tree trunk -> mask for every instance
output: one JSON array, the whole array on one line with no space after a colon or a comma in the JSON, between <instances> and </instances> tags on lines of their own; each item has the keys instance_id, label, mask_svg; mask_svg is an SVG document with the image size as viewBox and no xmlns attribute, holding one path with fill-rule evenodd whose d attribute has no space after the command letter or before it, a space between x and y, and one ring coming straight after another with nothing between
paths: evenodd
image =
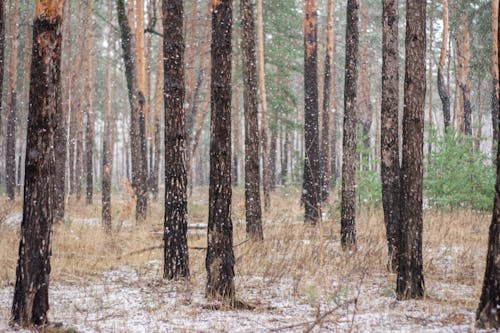
<instances>
[{"instance_id":1,"label":"tree trunk","mask_svg":"<svg viewBox=\"0 0 500 333\"><path fill-rule=\"evenodd\" d=\"M319 144L318 79L317 67L318 59L317 32L317 5L316 0L305 0L303 5L304 19L303 25L304 31L304 87L305 91L304 127L305 153L303 179L303 193L302 198L305 208L304 223L315 225L319 221L321 214L320 199L320 167Z\"/></svg>"},{"instance_id":2,"label":"tree trunk","mask_svg":"<svg viewBox=\"0 0 500 333\"><path fill-rule=\"evenodd\" d=\"M263 15L262 0L256 0L257 4L257 52L258 60L257 64L258 68L259 95L261 110L261 131L262 157L263 179L264 207L266 211L270 208L270 196L271 178L269 166L269 150L268 127L267 104L264 67L265 63L264 58L264 44L263 21Z\"/></svg>"},{"instance_id":3,"label":"tree trunk","mask_svg":"<svg viewBox=\"0 0 500 333\"><path fill-rule=\"evenodd\" d=\"M359 29L358 25L359 15L359 0L348 0L347 5L346 49L345 74L344 105L343 148L342 177L341 223L341 241L343 249L355 248L356 244L355 215L355 166L357 139L357 107L356 103L357 97L358 59L359 39Z\"/></svg>"},{"instance_id":4,"label":"tree trunk","mask_svg":"<svg viewBox=\"0 0 500 333\"><path fill-rule=\"evenodd\" d=\"M85 162L86 182L86 201L87 205L92 204L93 196L93 160L94 138L95 130L94 117L93 104L94 84L93 86L94 71L92 58L93 36L93 20L92 16L93 4L93 0L89 0L87 6L88 6L87 19L87 35L86 39L87 63L86 72L87 70L87 90L86 88L87 96L86 114L87 116L85 138L86 164Z\"/></svg>"},{"instance_id":5,"label":"tree trunk","mask_svg":"<svg viewBox=\"0 0 500 333\"><path fill-rule=\"evenodd\" d=\"M334 42L334 0L327 0L327 22L325 60L324 65L323 105L322 114L321 150L320 167L321 172L320 176L321 182L321 198L323 201L328 200L332 173L331 164L331 154L332 152L330 144L331 135L330 131L331 119L330 114L332 111L330 106L332 81L333 50Z\"/></svg>"},{"instance_id":6,"label":"tree trunk","mask_svg":"<svg viewBox=\"0 0 500 333\"><path fill-rule=\"evenodd\" d=\"M107 56L105 67L105 81L103 125L102 164L102 217L104 229L107 233L111 233L112 229L111 200L112 170L113 166L113 149L112 130L113 124L111 112L111 86L110 63L112 55L111 48L113 41L110 29L107 38L108 39ZM112 3L108 3L107 18L108 22L112 22Z\"/></svg>"},{"instance_id":7,"label":"tree trunk","mask_svg":"<svg viewBox=\"0 0 500 333\"><path fill-rule=\"evenodd\" d=\"M163 48L158 48L155 89L155 93L154 97L155 101L154 110L154 164L151 185L152 192L154 200L157 200L158 196L159 174L159 168L162 142L161 141L161 125L160 127L161 110L163 103L163 94L162 96L163 88L163 82L164 78L163 71Z\"/></svg>"},{"instance_id":8,"label":"tree trunk","mask_svg":"<svg viewBox=\"0 0 500 333\"><path fill-rule=\"evenodd\" d=\"M14 200L16 184L16 161L15 157L16 145L16 128L17 106L17 84L18 52L18 15L19 17L18 1L13 1L11 7L11 11L9 14L10 20L10 26L9 31L10 37L9 50L9 70L7 94L7 98L6 125L7 125L5 158L6 157L5 167L6 183L6 190L7 196L10 200Z\"/></svg>"},{"instance_id":9,"label":"tree trunk","mask_svg":"<svg viewBox=\"0 0 500 333\"><path fill-rule=\"evenodd\" d=\"M207 283L206 294L208 298L220 299L233 305L235 300L234 273L233 230L231 215L231 82L231 56L232 0L220 0L212 2L212 33L211 56L212 61L211 80L211 121L209 211L206 264L207 276Z\"/></svg>"},{"instance_id":10,"label":"tree trunk","mask_svg":"<svg viewBox=\"0 0 500 333\"><path fill-rule=\"evenodd\" d=\"M499 0L492 0L492 39L493 43L492 50L492 106L491 111L492 127L493 133L492 138L493 142L492 147L493 147L492 151L494 151L498 136L499 130L498 118L499 100L499 76L498 43L499 38L498 30L499 22L498 24L499 10Z\"/></svg>"},{"instance_id":11,"label":"tree trunk","mask_svg":"<svg viewBox=\"0 0 500 333\"><path fill-rule=\"evenodd\" d=\"M400 173L399 150L399 77L398 40L398 23L399 19L398 10L398 0L385 0L383 3L383 40L382 91L381 114L381 165L382 187L382 200L384 212L384 220L385 224L389 258L388 263L388 270L395 272L397 267L397 257L398 235L400 216Z\"/></svg>"},{"instance_id":12,"label":"tree trunk","mask_svg":"<svg viewBox=\"0 0 500 333\"><path fill-rule=\"evenodd\" d=\"M5 10L5 0L0 0L0 87L3 87L4 79L4 61L5 61L4 57L5 51L4 53L5 45L5 17L6 19ZM2 114L0 114L0 153L1 151L2 143L4 135L3 130ZM0 107L5 104L3 101L3 89L0 89ZM1 169L0 169L0 184L2 180Z\"/></svg>"},{"instance_id":13,"label":"tree trunk","mask_svg":"<svg viewBox=\"0 0 500 333\"><path fill-rule=\"evenodd\" d=\"M404 98L402 166L401 173L401 211L398 274L397 285L397 299L423 298L424 294L424 284L422 250L423 215L422 198L423 168L423 146L426 82L426 66L425 62L426 48L426 3L419 0L407 0L406 37L405 42L406 52Z\"/></svg>"},{"instance_id":14,"label":"tree trunk","mask_svg":"<svg viewBox=\"0 0 500 333\"><path fill-rule=\"evenodd\" d=\"M430 160L432 149L432 143L430 139L432 134L433 124L433 62L434 56L433 51L433 47L434 21L434 0L431 0L430 6L431 10L429 17L429 43L428 68L428 78L429 86L428 93L429 97L428 108L428 131L429 135L428 138L427 149L428 159Z\"/></svg>"},{"instance_id":15,"label":"tree trunk","mask_svg":"<svg viewBox=\"0 0 500 333\"><path fill-rule=\"evenodd\" d=\"M443 110L444 124L445 132L447 132L451 122L450 105L449 91L445 85L444 76L444 71L446 56L446 48L448 41L448 0L442 0L442 13L443 29L439 62L437 83L438 85L438 92L443 106Z\"/></svg>"},{"instance_id":16,"label":"tree trunk","mask_svg":"<svg viewBox=\"0 0 500 333\"><path fill-rule=\"evenodd\" d=\"M460 129L465 135L472 136L472 110L470 96L471 85L470 72L470 39L469 26L467 14L465 10L461 16L461 29L459 29L459 36L457 36L457 40L459 71L462 75L459 78L459 83L462 100L463 120L459 124L463 124Z\"/></svg>"},{"instance_id":17,"label":"tree trunk","mask_svg":"<svg viewBox=\"0 0 500 333\"><path fill-rule=\"evenodd\" d=\"M183 8L183 0L163 0L163 21L164 37L163 41L164 65L164 94L165 116L165 191L164 246L164 278L171 279L189 276L189 264L187 238L187 180L186 157L186 137L184 99L185 95L184 69Z\"/></svg>"},{"instance_id":18,"label":"tree trunk","mask_svg":"<svg viewBox=\"0 0 500 333\"><path fill-rule=\"evenodd\" d=\"M16 282L12 310L12 321L23 327L43 325L47 322L49 277L50 273L51 238L54 215L53 202L55 194L56 171L56 116L62 112L61 99L61 74L60 70L62 45L62 16L64 1L38 1L36 3L36 11L33 26L33 48L30 81L30 96L28 126L23 217L21 225L21 236L16 274Z\"/></svg>"},{"instance_id":19,"label":"tree trunk","mask_svg":"<svg viewBox=\"0 0 500 333\"><path fill-rule=\"evenodd\" d=\"M117 0L117 6L118 18L121 34L123 56L131 111L130 130L131 155L132 163L132 185L134 189L136 198L136 220L141 221L145 220L147 212L147 167L145 129L145 96L138 88L137 78L136 57L134 52L135 48L135 42L132 35L125 9L124 0Z\"/></svg>"},{"instance_id":20,"label":"tree trunk","mask_svg":"<svg viewBox=\"0 0 500 333\"><path fill-rule=\"evenodd\" d=\"M258 112L257 87L257 76L255 46L255 27L253 11L253 5L251 0L241 0L240 4L241 20L241 31L242 35L241 44L243 63L244 103L245 131L245 195L246 229L248 237L254 240L263 240L262 217L260 191L259 143Z\"/></svg>"},{"instance_id":21,"label":"tree trunk","mask_svg":"<svg viewBox=\"0 0 500 333\"><path fill-rule=\"evenodd\" d=\"M233 134L233 139L232 143L233 147L232 158L232 182L233 186L238 186L239 180L239 159L241 155L240 144L240 95L239 82L235 81L233 97L234 101L232 124ZM237 72L240 67L240 55L238 49L239 48L235 48L234 57L234 67ZM235 40L238 41L238 36L239 35L235 34Z\"/></svg>"}]
</instances>

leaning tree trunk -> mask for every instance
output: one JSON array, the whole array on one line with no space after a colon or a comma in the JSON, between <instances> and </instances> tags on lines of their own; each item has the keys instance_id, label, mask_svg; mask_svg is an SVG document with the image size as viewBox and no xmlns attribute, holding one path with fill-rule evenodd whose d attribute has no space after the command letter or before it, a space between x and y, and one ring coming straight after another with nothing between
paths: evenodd
<instances>
[{"instance_id":1,"label":"leaning tree trunk","mask_svg":"<svg viewBox=\"0 0 500 333\"><path fill-rule=\"evenodd\" d=\"M381 125L381 166L382 188L382 200L383 206L389 257L388 264L388 269L395 272L397 267L398 234L400 215L400 173L399 150L399 92L398 25L398 0L383 0L383 43L382 48L383 52L382 77Z\"/></svg>"},{"instance_id":2,"label":"leaning tree trunk","mask_svg":"<svg viewBox=\"0 0 500 333\"><path fill-rule=\"evenodd\" d=\"M232 0L212 1L212 33L211 56L212 61L211 80L211 127L210 150L210 178L209 199L208 244L206 260L207 280L206 294L208 298L220 299L234 305L235 294L234 279L233 229L231 217L231 79L231 49L232 11Z\"/></svg>"},{"instance_id":3,"label":"leaning tree trunk","mask_svg":"<svg viewBox=\"0 0 500 333\"><path fill-rule=\"evenodd\" d=\"M187 185L185 112L184 105L185 90L184 73L183 0L163 0L163 23L164 37L163 42L164 64L164 94L165 116L165 206L164 229L164 278L171 279L189 276L189 264L187 238Z\"/></svg>"},{"instance_id":4,"label":"leaning tree trunk","mask_svg":"<svg viewBox=\"0 0 500 333\"><path fill-rule=\"evenodd\" d=\"M343 157L342 168L342 189L341 212L341 242L343 248L352 248L356 246L355 213L355 168L357 137L357 87L358 65L359 35L359 29L358 25L359 15L359 0L348 0L347 5L346 49L345 72L344 107Z\"/></svg>"},{"instance_id":5,"label":"leaning tree trunk","mask_svg":"<svg viewBox=\"0 0 500 333\"><path fill-rule=\"evenodd\" d=\"M253 5L251 0L241 0L240 5L242 33L241 46L243 62L244 102L245 132L245 196L246 230L248 237L254 240L263 240L262 219L260 189L259 144L258 110L257 89L257 76L255 46L255 33L253 9Z\"/></svg>"},{"instance_id":6,"label":"leaning tree trunk","mask_svg":"<svg viewBox=\"0 0 500 333\"><path fill-rule=\"evenodd\" d=\"M16 145L16 128L17 106L17 92L18 44L18 24L17 24L19 13L18 1L13 1L10 15L10 41L9 45L10 49L9 56L9 67L8 86L6 120L7 125L6 142L6 158L5 162L6 176L6 188L7 196L10 200L14 200L16 184L16 161L15 157Z\"/></svg>"},{"instance_id":7,"label":"leaning tree trunk","mask_svg":"<svg viewBox=\"0 0 500 333\"><path fill-rule=\"evenodd\" d=\"M438 92L443 106L443 110L444 124L445 132L447 132L451 122L450 105L449 92L445 84L444 76L444 72L446 56L446 49L448 41L448 0L442 0L442 14L443 28L441 46L439 62L437 82L438 86Z\"/></svg>"},{"instance_id":8,"label":"leaning tree trunk","mask_svg":"<svg viewBox=\"0 0 500 333\"><path fill-rule=\"evenodd\" d=\"M492 39L493 43L492 50L492 99L491 114L493 134L492 137L493 143L492 147L494 147L497 141L499 130L498 112L499 106L499 71L498 48L498 28L499 4L499 0L492 0Z\"/></svg>"},{"instance_id":9,"label":"leaning tree trunk","mask_svg":"<svg viewBox=\"0 0 500 333\"><path fill-rule=\"evenodd\" d=\"M317 5L316 0L305 0L303 8L304 12L304 87L305 91L304 100L304 134L305 154L303 180L303 190L302 199L305 209L304 223L308 224L317 224L320 218L320 194L320 164L319 139L318 86L318 75L317 71L318 59L317 30Z\"/></svg>"},{"instance_id":10,"label":"leaning tree trunk","mask_svg":"<svg viewBox=\"0 0 500 333\"><path fill-rule=\"evenodd\" d=\"M62 17L64 1L45 1L37 0L33 27L33 45L30 82L30 92L25 173L23 217L21 225L21 235L16 273L16 280L12 310L12 321L22 326L41 325L47 323L49 277L51 269L50 262L52 225L55 217L53 204L55 193L56 171L56 116L62 112L61 97L61 85Z\"/></svg>"},{"instance_id":11,"label":"leaning tree trunk","mask_svg":"<svg viewBox=\"0 0 500 333\"><path fill-rule=\"evenodd\" d=\"M135 51L135 44L128 21L124 0L116 0L117 10L122 42L123 58L125 66L125 74L127 82L128 92L131 111L130 128L130 137L132 165L132 185L134 189L136 198L136 220L141 221L145 220L147 211L147 169L145 129L145 117L144 113L145 107L145 98L142 92L138 90L136 60Z\"/></svg>"},{"instance_id":12,"label":"leaning tree trunk","mask_svg":"<svg viewBox=\"0 0 500 333\"><path fill-rule=\"evenodd\" d=\"M407 0L406 37L405 43L406 51L404 98L402 166L401 173L401 211L398 270L397 287L397 299L423 298L424 294L424 282L422 252L423 213L422 200L424 119L426 84L426 66L425 62L426 48L426 2L418 0Z\"/></svg>"},{"instance_id":13,"label":"leaning tree trunk","mask_svg":"<svg viewBox=\"0 0 500 333\"><path fill-rule=\"evenodd\" d=\"M332 173L331 164L331 144L330 140L331 136L330 130L331 118L330 116L331 112L330 99L331 101L331 91L333 55L334 37L334 4L333 0L328 0L327 5L327 20L326 43L326 50L324 66L323 104L322 115L321 149L321 157L320 161L321 165L321 190L321 200L328 200Z\"/></svg>"}]
</instances>

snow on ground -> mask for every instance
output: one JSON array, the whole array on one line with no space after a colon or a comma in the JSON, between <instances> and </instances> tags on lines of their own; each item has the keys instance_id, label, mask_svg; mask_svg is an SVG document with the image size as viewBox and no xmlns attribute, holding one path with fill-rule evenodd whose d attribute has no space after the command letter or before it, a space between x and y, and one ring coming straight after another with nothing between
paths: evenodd
<instances>
[{"instance_id":1,"label":"snow on ground","mask_svg":"<svg viewBox=\"0 0 500 333\"><path fill-rule=\"evenodd\" d=\"M448 292L468 300L474 297L474 289L469 286L453 284L433 283L427 285L429 297L424 301L412 301L400 302L395 300L392 285L385 275L351 278L342 285L335 281L325 281L332 290L322 293L314 288L315 283L288 279L272 279L255 276L243 276L235 279L238 298L255 306L255 310L215 310L204 297L204 281L200 279L187 283L162 281L161 261L151 261L141 269L124 268L99 274L90 280L71 277L52 283L50 297L51 310L48 317L55 322L61 322L83 333L94 332L303 332L312 327L314 332L350 331L359 332L473 332L474 310L447 304ZM2 285L0 289L0 332L11 332L8 323L13 289L13 285ZM319 324L314 326L314 320L323 316Z\"/></svg>"}]
</instances>

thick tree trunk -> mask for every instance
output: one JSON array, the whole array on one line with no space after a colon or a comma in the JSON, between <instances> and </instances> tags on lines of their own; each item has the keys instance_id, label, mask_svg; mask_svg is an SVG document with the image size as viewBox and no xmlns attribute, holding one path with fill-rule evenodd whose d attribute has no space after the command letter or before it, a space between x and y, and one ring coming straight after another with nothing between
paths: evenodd
<instances>
[{"instance_id":1,"label":"thick tree trunk","mask_svg":"<svg viewBox=\"0 0 500 333\"><path fill-rule=\"evenodd\" d=\"M147 167L145 129L145 97L142 92L138 90L136 61L135 52L135 42L129 25L124 3L124 0L117 0L117 6L118 18L121 34L123 56L125 67L125 72L129 94L129 99L131 111L130 130L130 136L132 167L132 185L134 189L136 198L136 220L141 221L145 220L147 212Z\"/></svg>"},{"instance_id":2,"label":"thick tree trunk","mask_svg":"<svg viewBox=\"0 0 500 333\"><path fill-rule=\"evenodd\" d=\"M184 69L183 8L183 0L163 0L163 19L164 41L163 45L164 61L164 94L165 116L165 207L164 230L164 278L171 279L189 276L189 264L187 238L187 179L186 156L186 137L184 99L185 95Z\"/></svg>"},{"instance_id":3,"label":"thick tree trunk","mask_svg":"<svg viewBox=\"0 0 500 333\"><path fill-rule=\"evenodd\" d=\"M4 79L4 64L5 58L4 60L5 38L5 17L6 19L5 10L5 0L0 0L0 87L3 87ZM4 134L3 129L4 126L2 120L2 115L0 112L0 153L2 148ZM0 107L5 104L3 101L3 89L0 89ZM2 180L1 169L0 169L0 184Z\"/></svg>"},{"instance_id":4,"label":"thick tree trunk","mask_svg":"<svg viewBox=\"0 0 500 333\"><path fill-rule=\"evenodd\" d=\"M403 147L402 152L403 156L401 174L401 207L400 238L398 250L399 261L398 266L397 293L398 299L422 298L424 294L424 284L422 250L423 215L422 198L423 168L423 149L426 79L425 55L426 51L426 3L419 0L407 0L406 36L405 43L406 50L403 131Z\"/></svg>"},{"instance_id":5,"label":"thick tree trunk","mask_svg":"<svg viewBox=\"0 0 500 333\"><path fill-rule=\"evenodd\" d=\"M330 115L332 112L330 104L331 97L332 79L333 50L334 42L334 0L327 0L327 22L325 60L324 65L323 105L322 112L321 152L320 164L321 172L320 176L321 182L321 200L328 200L332 173L331 155L332 151L330 144L331 135L330 131L331 119Z\"/></svg>"},{"instance_id":6,"label":"thick tree trunk","mask_svg":"<svg viewBox=\"0 0 500 333\"><path fill-rule=\"evenodd\" d=\"M87 117L85 136L85 152L86 156L85 160L86 186L86 201L87 205L92 204L93 196L93 156L95 127L94 120L93 102L94 88L93 81L94 75L93 70L94 72L92 57L93 35L93 0L88 0L87 25L86 49L87 53L86 56L87 64L86 71L87 89L86 87L87 97L86 113Z\"/></svg>"},{"instance_id":7,"label":"thick tree trunk","mask_svg":"<svg viewBox=\"0 0 500 333\"><path fill-rule=\"evenodd\" d=\"M346 49L345 74L344 106L343 147L342 178L341 222L341 241L343 249L355 248L356 244L355 215L355 166L357 139L357 95L358 63L359 37L359 29L358 25L359 15L359 0L348 0L347 5Z\"/></svg>"},{"instance_id":8,"label":"thick tree trunk","mask_svg":"<svg viewBox=\"0 0 500 333\"><path fill-rule=\"evenodd\" d=\"M438 86L438 91L443 107L444 124L445 132L447 131L451 123L450 104L449 91L445 85L444 74L445 63L446 57L446 49L448 41L448 0L442 0L442 14L443 28L440 54L438 72L437 82Z\"/></svg>"},{"instance_id":9,"label":"thick tree trunk","mask_svg":"<svg viewBox=\"0 0 500 333\"><path fill-rule=\"evenodd\" d=\"M54 219L53 201L55 194L56 171L55 133L57 115L62 112L61 99L61 74L60 70L62 45L62 16L64 1L43 1L37 0L33 27L33 46L30 82L30 95L27 143L24 201L18 262L16 272L16 281L12 311L12 321L22 326L41 325L47 323L49 277L51 269L50 263L52 226Z\"/></svg>"},{"instance_id":10,"label":"thick tree trunk","mask_svg":"<svg viewBox=\"0 0 500 333\"><path fill-rule=\"evenodd\" d=\"M257 64L258 68L259 96L261 111L261 126L260 130L261 134L262 154L263 182L264 202L264 207L266 211L270 208L270 204L271 176L269 166L269 147L268 126L267 103L264 64L265 66L264 55L264 43L263 20L263 13L262 0L256 0L257 4L257 52L258 60Z\"/></svg>"},{"instance_id":11,"label":"thick tree trunk","mask_svg":"<svg viewBox=\"0 0 500 333\"><path fill-rule=\"evenodd\" d=\"M398 0L383 0L383 43L382 48L383 52L382 79L381 124L381 166L382 188L382 199L389 259L388 264L388 270L395 272L397 267L398 234L400 217L400 172L399 149L399 80L398 23Z\"/></svg>"},{"instance_id":12,"label":"thick tree trunk","mask_svg":"<svg viewBox=\"0 0 500 333\"><path fill-rule=\"evenodd\" d=\"M319 222L321 209L320 204L320 176L319 135L318 88L318 75L317 71L318 59L317 32L317 5L316 0L305 0L303 8L304 16L303 28L304 30L304 87L305 91L304 110L304 129L305 151L303 182L303 191L302 200L305 207L304 223L316 225L315 224Z\"/></svg>"},{"instance_id":13,"label":"thick tree trunk","mask_svg":"<svg viewBox=\"0 0 500 333\"><path fill-rule=\"evenodd\" d=\"M107 37L108 38L107 57L105 67L105 90L104 94L103 129L102 158L102 217L104 230L108 233L111 233L112 229L111 200L112 171L113 165L113 141L112 136L113 118L111 114L111 84L110 63L112 55L111 46L113 43L111 32L110 30ZM112 3L108 3L107 16L108 22L112 22Z\"/></svg>"},{"instance_id":14,"label":"thick tree trunk","mask_svg":"<svg viewBox=\"0 0 500 333\"><path fill-rule=\"evenodd\" d=\"M208 298L217 298L234 305L235 298L234 275L233 230L231 215L231 77L231 58L232 0L220 0L212 2L212 33L211 56L212 61L211 80L211 121L209 211L206 264L207 276L207 283L206 294Z\"/></svg>"},{"instance_id":15,"label":"thick tree trunk","mask_svg":"<svg viewBox=\"0 0 500 333\"><path fill-rule=\"evenodd\" d=\"M16 145L16 128L17 106L17 86L18 52L18 20L19 12L18 1L13 1L11 6L10 19L10 27L9 32L10 36L9 41L9 63L8 70L9 74L8 78L6 122L7 128L6 139L5 162L6 190L7 196L10 200L14 200L16 184L16 161L15 157Z\"/></svg>"},{"instance_id":16,"label":"thick tree trunk","mask_svg":"<svg viewBox=\"0 0 500 333\"><path fill-rule=\"evenodd\" d=\"M499 130L498 112L499 108L499 75L498 44L499 37L498 30L499 22L498 24L499 10L499 0L492 0L492 39L493 43L492 48L492 99L491 110L492 128L493 132L492 139L493 143L492 146L494 151L498 136Z\"/></svg>"},{"instance_id":17,"label":"thick tree trunk","mask_svg":"<svg viewBox=\"0 0 500 333\"><path fill-rule=\"evenodd\" d=\"M242 34L241 45L243 64L244 102L245 130L245 192L246 232L250 239L257 240L263 240L262 217L260 191L259 143L258 112L257 87L257 76L255 46L255 27L252 1L248 0L241 0L240 5Z\"/></svg>"}]
</instances>

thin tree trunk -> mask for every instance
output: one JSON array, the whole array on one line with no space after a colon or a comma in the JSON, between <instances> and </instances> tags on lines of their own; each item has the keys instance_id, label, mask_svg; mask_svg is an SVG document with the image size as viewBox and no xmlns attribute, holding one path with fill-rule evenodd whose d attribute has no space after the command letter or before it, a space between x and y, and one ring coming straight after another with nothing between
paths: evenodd
<instances>
[{"instance_id":1,"label":"thin tree trunk","mask_svg":"<svg viewBox=\"0 0 500 333\"><path fill-rule=\"evenodd\" d=\"M154 163L152 179L151 184L153 196L154 200L157 200L158 194L159 172L159 166L161 155L161 125L160 127L161 110L163 103L163 82L164 78L163 71L163 48L158 48L155 89L155 93L154 97L155 101L154 110Z\"/></svg>"},{"instance_id":2,"label":"thin tree trunk","mask_svg":"<svg viewBox=\"0 0 500 333\"><path fill-rule=\"evenodd\" d=\"M480 151L480 146L482 138L482 123L483 119L482 100L482 77L478 78L477 95L477 116L478 114L477 121L477 126L475 135L476 139L474 141L475 151L478 152Z\"/></svg>"},{"instance_id":3,"label":"thin tree trunk","mask_svg":"<svg viewBox=\"0 0 500 333\"><path fill-rule=\"evenodd\" d=\"M86 111L87 119L86 123L85 144L86 157L85 161L86 183L86 201L87 205L92 204L93 196L93 155L95 130L93 106L94 90L93 79L94 79L92 54L93 40L93 19L92 15L93 5L93 0L88 0L87 25L86 49L87 53L86 57L87 59L86 75L87 85L87 100Z\"/></svg>"},{"instance_id":4,"label":"thin tree trunk","mask_svg":"<svg viewBox=\"0 0 500 333\"><path fill-rule=\"evenodd\" d=\"M242 35L241 44L243 63L244 103L245 131L245 198L246 230L248 237L254 240L263 240L262 217L260 191L259 143L257 84L257 76L255 46L255 27L253 11L253 5L251 0L240 0L241 24L241 31Z\"/></svg>"},{"instance_id":5,"label":"thin tree trunk","mask_svg":"<svg viewBox=\"0 0 500 333\"><path fill-rule=\"evenodd\" d=\"M499 130L498 112L499 108L499 67L498 46L499 34L498 30L499 22L498 24L499 10L499 0L492 0L492 39L493 43L492 50L492 105L491 110L492 128L493 136L492 134L493 147L492 152L496 148L496 144L498 136Z\"/></svg>"},{"instance_id":6,"label":"thin tree trunk","mask_svg":"<svg viewBox=\"0 0 500 333\"><path fill-rule=\"evenodd\" d=\"M64 1L45 1L37 0L33 27L33 48L30 81L30 94L26 162L26 171L23 212L23 219L21 225L21 237L19 247L19 256L16 272L16 280L12 310L12 321L23 327L43 325L47 322L47 312L49 308L48 295L50 267L52 226L55 218L53 203L55 194L56 172L55 131L57 115L62 112L61 80L62 20Z\"/></svg>"},{"instance_id":7,"label":"thin tree trunk","mask_svg":"<svg viewBox=\"0 0 500 333\"><path fill-rule=\"evenodd\" d=\"M164 65L164 95L165 117L165 207L164 230L164 278L171 279L183 277L189 277L189 264L187 238L187 179L186 156L186 136L184 99L185 95L184 64L183 14L184 16L183 0L163 0L163 21L164 37L163 41Z\"/></svg>"},{"instance_id":8,"label":"thin tree trunk","mask_svg":"<svg viewBox=\"0 0 500 333\"><path fill-rule=\"evenodd\" d=\"M327 0L327 19L326 44L324 68L323 102L322 117L321 148L321 175L321 200L328 200L332 174L331 161L332 150L330 144L331 135L330 131L331 119L330 114L332 111L330 106L332 81L332 66L334 61L333 57L334 37L334 0Z\"/></svg>"},{"instance_id":9,"label":"thin tree trunk","mask_svg":"<svg viewBox=\"0 0 500 333\"><path fill-rule=\"evenodd\" d=\"M428 93L429 97L428 121L428 129L429 137L428 141L427 146L427 151L429 160L431 155L432 149L432 143L430 137L432 135L433 123L433 62L433 42L434 26L433 22L434 18L434 0L431 0L430 6L431 10L429 17L429 44L428 67L428 78L429 86Z\"/></svg>"},{"instance_id":10,"label":"thin tree trunk","mask_svg":"<svg viewBox=\"0 0 500 333\"><path fill-rule=\"evenodd\" d=\"M131 113L130 126L130 136L132 167L132 185L135 191L136 203L136 220L141 221L145 220L147 212L147 166L145 136L145 98L143 93L138 89L137 78L136 58L134 53L135 47L135 42L132 35L125 9L124 0L117 0L117 6L118 18L121 34L123 57L125 68Z\"/></svg>"},{"instance_id":11,"label":"thin tree trunk","mask_svg":"<svg viewBox=\"0 0 500 333\"><path fill-rule=\"evenodd\" d=\"M423 298L424 294L424 284L422 250L423 212L422 201L424 118L425 113L426 71L425 57L426 53L426 3L419 0L407 0L406 37L405 43L406 51L404 104L403 127L403 147L402 152L403 156L401 174L401 212L398 273L397 284L397 299Z\"/></svg>"},{"instance_id":12,"label":"thin tree trunk","mask_svg":"<svg viewBox=\"0 0 500 333\"><path fill-rule=\"evenodd\" d=\"M357 136L356 130L357 116L356 104L357 96L358 66L359 32L358 22L359 18L359 0L348 0L347 5L346 49L345 74L344 105L343 149L342 176L341 224L341 241L343 249L355 248L356 244L355 215L355 167Z\"/></svg>"},{"instance_id":13,"label":"thin tree trunk","mask_svg":"<svg viewBox=\"0 0 500 333\"><path fill-rule=\"evenodd\" d=\"M19 12L18 1L13 1L11 4L11 10L9 14L10 20L10 25L9 32L10 36L9 51L9 61L8 70L9 74L8 78L7 99L6 123L7 127L6 138L6 147L5 154L6 159L5 165L6 187L7 196L10 200L14 200L16 184L16 161L15 157L16 145L16 128L17 106L17 86L18 52L18 20Z\"/></svg>"},{"instance_id":14,"label":"thin tree trunk","mask_svg":"<svg viewBox=\"0 0 500 333\"><path fill-rule=\"evenodd\" d=\"M304 135L305 145L303 181L303 193L302 198L305 208L304 223L314 225L319 222L321 209L320 204L320 178L319 133L318 90L318 77L317 68L318 60L317 31L317 5L316 0L305 0L303 5L304 19L303 23L304 35L304 88L305 94L304 107Z\"/></svg>"},{"instance_id":15,"label":"thin tree trunk","mask_svg":"<svg viewBox=\"0 0 500 333\"><path fill-rule=\"evenodd\" d=\"M442 0L442 14L443 28L441 46L439 62L437 83L438 85L438 90L439 94L443 107L444 124L445 132L448 130L451 121L450 106L449 90L445 85L444 76L444 72L446 56L446 48L448 41L448 0Z\"/></svg>"},{"instance_id":16,"label":"thin tree trunk","mask_svg":"<svg viewBox=\"0 0 500 333\"><path fill-rule=\"evenodd\" d=\"M263 15L262 0L256 0L257 4L257 57L259 92L259 97L261 109L261 126L260 133L261 131L262 157L263 179L264 207L266 211L270 208L271 201L270 197L271 177L269 167L269 150L268 127L267 104L265 80L264 61L264 44L263 21Z\"/></svg>"},{"instance_id":17,"label":"thin tree trunk","mask_svg":"<svg viewBox=\"0 0 500 333\"><path fill-rule=\"evenodd\" d=\"M5 51L4 53L5 45L5 20L6 16L5 9L5 0L0 0L0 87L3 87L4 81L4 61L5 61L4 57ZM0 151L1 153L1 148L3 144L3 139L4 135L3 130L4 125L3 124L1 111L0 114ZM3 95L3 89L0 89L0 110L4 104L5 104L3 100L4 96ZM0 185L2 181L1 168L0 169Z\"/></svg>"},{"instance_id":18,"label":"thin tree trunk","mask_svg":"<svg viewBox=\"0 0 500 333\"><path fill-rule=\"evenodd\" d=\"M463 123L463 134L471 136L472 134L472 110L470 96L471 83L470 74L470 37L468 19L466 10L461 14L461 29L459 29L459 36L457 36L458 57L459 67L459 73L461 73L461 78L459 77L459 83L462 100L463 120L461 124Z\"/></svg>"},{"instance_id":19,"label":"thin tree trunk","mask_svg":"<svg viewBox=\"0 0 500 333\"><path fill-rule=\"evenodd\" d=\"M235 301L234 270L233 229L231 215L231 81L231 58L232 0L212 1L212 30L211 57L212 61L211 80L211 121L209 210L206 265L207 280L206 294L208 298L216 298L233 305Z\"/></svg>"},{"instance_id":20,"label":"thin tree trunk","mask_svg":"<svg viewBox=\"0 0 500 333\"><path fill-rule=\"evenodd\" d=\"M233 138L232 145L233 143L232 164L232 182L234 186L238 186L239 178L239 159L241 154L240 145L240 95L239 82L235 82L233 97L234 98L233 117L233 122L232 126L233 132ZM234 66L237 71L240 67L240 53L236 47L234 54ZM238 41L238 36L236 35L234 40ZM234 76L237 78L237 75Z\"/></svg>"},{"instance_id":21,"label":"thin tree trunk","mask_svg":"<svg viewBox=\"0 0 500 333\"><path fill-rule=\"evenodd\" d=\"M102 170L103 174L102 181L102 217L104 230L108 233L111 233L112 229L111 200L111 187L112 179L113 157L113 149L112 130L113 124L111 112L111 86L110 63L112 55L111 48L113 41L110 29L107 35L108 43L106 55L105 74L104 110L103 119L103 135L102 152L103 156L102 161ZM107 14L107 18L108 22L112 22L112 3L108 3Z\"/></svg>"},{"instance_id":22,"label":"thin tree trunk","mask_svg":"<svg viewBox=\"0 0 500 333\"><path fill-rule=\"evenodd\" d=\"M397 267L398 239L398 234L400 219L400 173L399 150L399 70L398 43L398 0L383 0L383 43L382 48L383 52L382 79L381 124L381 166L382 188L382 199L388 249L388 270L395 272Z\"/></svg>"}]
</instances>

